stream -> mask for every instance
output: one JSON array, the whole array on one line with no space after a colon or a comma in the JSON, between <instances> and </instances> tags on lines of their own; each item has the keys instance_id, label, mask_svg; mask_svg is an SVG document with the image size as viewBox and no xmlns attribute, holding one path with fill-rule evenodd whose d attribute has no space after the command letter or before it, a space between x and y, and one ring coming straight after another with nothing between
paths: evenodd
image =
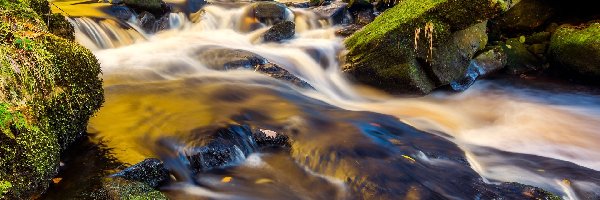
<instances>
[{"instance_id":1,"label":"stream","mask_svg":"<svg viewBox=\"0 0 600 200\"><path fill-rule=\"evenodd\" d=\"M343 38L335 35L336 26L307 9L291 8L288 17L296 23L295 38L278 43L261 41L261 36L269 27L248 31L248 6L224 6L216 4L204 6L204 13L195 20L189 20L183 13L170 13L168 29L154 34L146 33L135 23L108 17L71 17L70 21L76 26L76 40L93 51L102 66L106 102L89 124L88 130L93 141L101 141L119 163L135 164L149 157L159 157L175 173L178 181L160 189L174 199L320 199L389 198L401 196L408 199L486 199L486 193L476 188L515 182L541 188L567 199L591 199L600 197L600 90L546 79L492 78L478 81L465 92L459 93L440 90L423 97L394 96L354 83L341 72L340 56L344 53ZM288 151L250 151L240 147L226 166L197 173L186 168L187 163L176 156L201 144L206 132L231 124L242 124L280 133L290 133L293 141ZM220 59L201 55L211 49L234 49L258 55L306 82L311 87L300 87L253 70L216 70L208 66Z\"/></svg>"}]
</instances>

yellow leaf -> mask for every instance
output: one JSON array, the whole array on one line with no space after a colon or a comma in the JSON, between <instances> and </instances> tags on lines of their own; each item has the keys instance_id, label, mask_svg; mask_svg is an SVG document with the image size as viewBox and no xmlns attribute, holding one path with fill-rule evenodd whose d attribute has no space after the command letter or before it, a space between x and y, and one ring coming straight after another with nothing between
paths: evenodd
<instances>
[{"instance_id":1,"label":"yellow leaf","mask_svg":"<svg viewBox=\"0 0 600 200\"><path fill-rule=\"evenodd\" d=\"M413 162L415 162L417 161L413 158L407 155L402 155L403 158L404 156L404 158L409 160Z\"/></svg>"},{"instance_id":2,"label":"yellow leaf","mask_svg":"<svg viewBox=\"0 0 600 200\"><path fill-rule=\"evenodd\" d=\"M233 177L231 177L227 176L229 177L224 177L221 181L221 182L226 183L227 183L231 182L232 178Z\"/></svg>"},{"instance_id":3,"label":"yellow leaf","mask_svg":"<svg viewBox=\"0 0 600 200\"><path fill-rule=\"evenodd\" d=\"M58 177L57 178L53 178L52 181L54 184L57 184L62 181L62 178Z\"/></svg>"}]
</instances>

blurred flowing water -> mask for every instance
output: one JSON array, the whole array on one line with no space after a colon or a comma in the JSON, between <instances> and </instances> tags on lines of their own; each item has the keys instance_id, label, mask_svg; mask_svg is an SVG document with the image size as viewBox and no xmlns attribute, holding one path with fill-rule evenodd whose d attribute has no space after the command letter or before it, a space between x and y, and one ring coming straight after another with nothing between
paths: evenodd
<instances>
[{"instance_id":1,"label":"blurred flowing water","mask_svg":"<svg viewBox=\"0 0 600 200\"><path fill-rule=\"evenodd\" d=\"M134 22L83 17L70 19L76 28L77 40L93 50L101 64L105 83L106 103L88 127L94 137L101 138L120 162L134 164L144 159L186 150L198 142L198 131L212 126L235 123L245 123L279 132L294 132L295 136L290 152L258 152L247 155L240 154L234 165L196 175L184 168L178 159L164 161L180 175L181 182L167 186L164 190L173 198L258 199L341 199L352 198L349 191L361 191L368 199L369 188L386 187L410 198L434 198L415 191L431 190L441 198L461 199L465 197L452 186L444 186L456 174L470 174L433 153L411 149L427 149L449 157L465 157L470 167L482 177L485 183L516 182L540 187L569 199L583 199L600 196L600 100L599 91L575 89L552 83L540 87L503 80L482 80L463 93L436 92L428 96L416 98L390 96L374 90L353 84L341 73L339 57L344 54L343 39L334 35L335 27L308 10L294 9L286 17L296 23L296 37L282 43L265 43L259 38L269 27L248 31L247 7L229 8L211 5L205 7L200 19L193 23L180 16L171 23L171 29L154 34L145 34ZM216 47L245 50L260 55L310 84L314 89L299 88L288 83L251 70L219 71L206 67L206 60L198 58L197 53ZM407 168L384 163L404 155L404 162L417 163L419 167ZM408 173L409 178L394 178L395 174ZM222 177L232 177L231 182L223 182ZM369 181L383 185L369 185Z\"/></svg>"}]
</instances>

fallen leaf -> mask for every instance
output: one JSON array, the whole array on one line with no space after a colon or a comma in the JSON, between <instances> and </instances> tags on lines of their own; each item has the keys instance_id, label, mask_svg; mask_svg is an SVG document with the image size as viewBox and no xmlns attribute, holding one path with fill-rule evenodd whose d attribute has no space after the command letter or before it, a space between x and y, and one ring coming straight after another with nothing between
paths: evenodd
<instances>
[{"instance_id":1,"label":"fallen leaf","mask_svg":"<svg viewBox=\"0 0 600 200\"><path fill-rule=\"evenodd\" d=\"M415 162L417 161L413 158L407 155L402 155L403 158L404 156L404 158L409 160L413 162Z\"/></svg>"},{"instance_id":2,"label":"fallen leaf","mask_svg":"<svg viewBox=\"0 0 600 200\"><path fill-rule=\"evenodd\" d=\"M221 181L221 182L226 183L227 183L231 182L232 178L233 177L231 177L227 176L229 177L224 177Z\"/></svg>"},{"instance_id":3,"label":"fallen leaf","mask_svg":"<svg viewBox=\"0 0 600 200\"><path fill-rule=\"evenodd\" d=\"M57 177L58 178L53 178L52 181L54 184L57 184L62 181L63 178Z\"/></svg>"}]
</instances>

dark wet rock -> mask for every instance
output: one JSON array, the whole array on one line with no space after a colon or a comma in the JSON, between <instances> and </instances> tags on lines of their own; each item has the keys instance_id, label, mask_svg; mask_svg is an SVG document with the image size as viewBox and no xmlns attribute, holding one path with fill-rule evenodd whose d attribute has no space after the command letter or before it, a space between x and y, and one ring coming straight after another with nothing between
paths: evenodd
<instances>
[{"instance_id":1,"label":"dark wet rock","mask_svg":"<svg viewBox=\"0 0 600 200\"><path fill-rule=\"evenodd\" d=\"M121 20L126 21L130 20L134 15L134 12L129 7L121 5L114 5L110 7L110 9L111 15Z\"/></svg>"},{"instance_id":2,"label":"dark wet rock","mask_svg":"<svg viewBox=\"0 0 600 200\"><path fill-rule=\"evenodd\" d=\"M506 9L506 4L502 1L491 2L482 0L454 1L404 0L393 8L386 11L365 27L350 37L346 39L345 43L348 50L344 71L352 76L359 82L380 88L390 92L414 94L426 94L435 88L449 83L462 77L465 73L475 49L481 49L485 44L482 39L486 37L485 28L473 28L465 32L456 34L456 30L463 30L492 17L496 16Z\"/></svg>"},{"instance_id":3,"label":"dark wet rock","mask_svg":"<svg viewBox=\"0 0 600 200\"><path fill-rule=\"evenodd\" d=\"M352 22L352 17L349 12L347 8L347 4L342 2L336 1L328 5L311 8L312 11L325 18L330 19L333 25L346 24L348 24Z\"/></svg>"},{"instance_id":4,"label":"dark wet rock","mask_svg":"<svg viewBox=\"0 0 600 200\"><path fill-rule=\"evenodd\" d=\"M544 69L544 65L543 61L528 50L522 39L516 38L512 38L507 40L505 44L501 45L508 58L507 62L506 71L507 73L516 75L525 73L538 71Z\"/></svg>"},{"instance_id":5,"label":"dark wet rock","mask_svg":"<svg viewBox=\"0 0 600 200\"><path fill-rule=\"evenodd\" d=\"M245 9L244 14L245 20L252 23L245 23L241 28L240 26L241 31L246 32L255 30L258 27L263 27L255 25L257 23L264 25L269 26L276 24L283 21L293 21L294 16L293 12L289 9L283 4L277 2L265 1L262 1L253 3Z\"/></svg>"},{"instance_id":6,"label":"dark wet rock","mask_svg":"<svg viewBox=\"0 0 600 200\"><path fill-rule=\"evenodd\" d=\"M170 178L168 171L160 160L153 158L148 158L139 163L125 169L115 174L111 175L111 177L119 177L127 180L141 182L146 184L151 187L156 188L168 182Z\"/></svg>"},{"instance_id":7,"label":"dark wet rock","mask_svg":"<svg viewBox=\"0 0 600 200\"><path fill-rule=\"evenodd\" d=\"M288 136L262 129L257 129L244 125L231 125L222 127L210 127L191 131L195 135L200 135L198 146L186 150L183 156L189 161L189 166L194 172L199 173L218 168L228 167L241 162L252 153L258 152L264 149L283 148L289 148L289 141Z\"/></svg>"},{"instance_id":8,"label":"dark wet rock","mask_svg":"<svg viewBox=\"0 0 600 200\"><path fill-rule=\"evenodd\" d=\"M148 12L142 12L142 13L138 15L138 23L143 30L149 33L150 33L154 32L156 25L155 27L156 18L152 13Z\"/></svg>"},{"instance_id":9,"label":"dark wet rock","mask_svg":"<svg viewBox=\"0 0 600 200\"><path fill-rule=\"evenodd\" d=\"M343 37L348 37L355 33L355 32L359 30L364 26L355 24L349 24L351 25L344 26L337 30L336 30L335 34L338 36Z\"/></svg>"},{"instance_id":10,"label":"dark wet rock","mask_svg":"<svg viewBox=\"0 0 600 200\"><path fill-rule=\"evenodd\" d=\"M499 71L505 67L507 63L507 56L503 50L500 46L496 46L489 49L484 50L472 59L463 78L453 81L450 85L453 90L458 91L463 91L467 89L472 85L473 85L478 78L487 76L495 72Z\"/></svg>"},{"instance_id":11,"label":"dark wet rock","mask_svg":"<svg viewBox=\"0 0 600 200\"><path fill-rule=\"evenodd\" d=\"M271 62L259 55L248 51L236 49L231 49L216 47L209 47L209 48L200 50L196 53L196 57L209 68L217 70L224 70L247 69L263 73L272 77L295 85L302 88L313 88L309 84L295 76L286 70Z\"/></svg>"},{"instance_id":12,"label":"dark wet rock","mask_svg":"<svg viewBox=\"0 0 600 200\"><path fill-rule=\"evenodd\" d=\"M479 76L478 70L477 66L472 63L468 67L463 77L451 82L450 87L455 91L464 91L470 87L472 85L473 85Z\"/></svg>"},{"instance_id":13,"label":"dark wet rock","mask_svg":"<svg viewBox=\"0 0 600 200\"><path fill-rule=\"evenodd\" d=\"M479 54L471 61L471 65L474 65L477 69L479 76L485 76L493 73L499 71L504 68L507 64L508 58L502 47L496 46L490 49L486 50Z\"/></svg>"},{"instance_id":14,"label":"dark wet rock","mask_svg":"<svg viewBox=\"0 0 600 200\"><path fill-rule=\"evenodd\" d=\"M555 12L554 6L552 1L544 0L521 0L506 12L490 21L490 26L493 31L501 32L503 34L507 34L511 37L519 36L515 34L520 34L534 31L543 25L552 17Z\"/></svg>"},{"instance_id":15,"label":"dark wet rock","mask_svg":"<svg viewBox=\"0 0 600 200\"><path fill-rule=\"evenodd\" d=\"M279 42L283 40L287 40L293 38L295 33L295 26L294 22L288 21L284 21L278 23L274 25L269 29L267 31L263 36L263 40L267 42Z\"/></svg>"},{"instance_id":16,"label":"dark wet rock","mask_svg":"<svg viewBox=\"0 0 600 200\"><path fill-rule=\"evenodd\" d=\"M138 16L138 23L143 30L147 33L155 33L169 28L169 16L165 15L159 18L156 18L152 13L144 11L139 15Z\"/></svg>"},{"instance_id":17,"label":"dark wet rock","mask_svg":"<svg viewBox=\"0 0 600 200\"><path fill-rule=\"evenodd\" d=\"M559 27L552 37L549 52L555 67L580 76L586 79L595 80L595 82L599 82L600 72L600 23L590 23L590 24L579 26L564 25Z\"/></svg>"}]
</instances>

